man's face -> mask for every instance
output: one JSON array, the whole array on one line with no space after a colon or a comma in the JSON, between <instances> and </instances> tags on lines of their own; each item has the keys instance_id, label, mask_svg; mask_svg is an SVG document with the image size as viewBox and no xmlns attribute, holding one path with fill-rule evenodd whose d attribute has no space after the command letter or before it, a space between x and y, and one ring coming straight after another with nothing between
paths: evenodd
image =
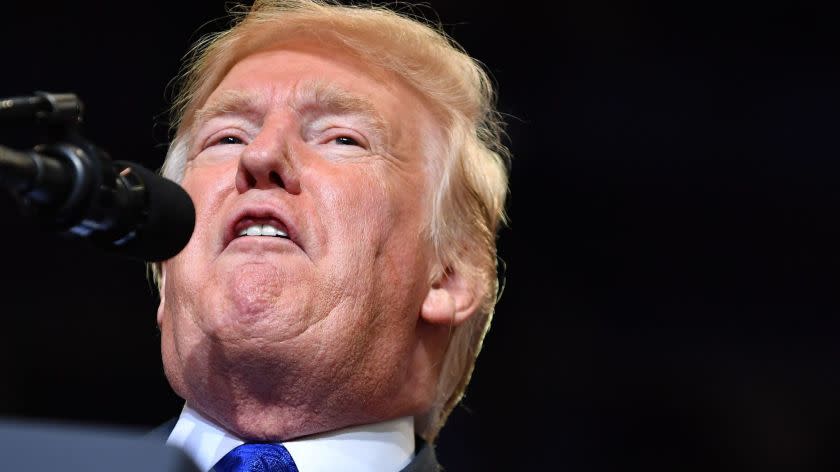
<instances>
[{"instance_id":1,"label":"man's face","mask_svg":"<svg viewBox=\"0 0 840 472\"><path fill-rule=\"evenodd\" d=\"M198 111L189 144L189 158L182 184L195 202L197 217L194 235L184 251L164 264L165 283L158 321L161 327L164 364L172 387L193 406L235 432L256 436L289 437L334 427L418 412L426 407L429 378L435 375L420 360L427 355L418 314L429 292L433 253L424 231L428 216L428 153L442 138L435 134L433 115L420 97L396 77L352 59L340 51L298 43L294 48L272 49L250 55L237 63ZM294 417L280 424L268 417Z\"/></svg>"}]
</instances>

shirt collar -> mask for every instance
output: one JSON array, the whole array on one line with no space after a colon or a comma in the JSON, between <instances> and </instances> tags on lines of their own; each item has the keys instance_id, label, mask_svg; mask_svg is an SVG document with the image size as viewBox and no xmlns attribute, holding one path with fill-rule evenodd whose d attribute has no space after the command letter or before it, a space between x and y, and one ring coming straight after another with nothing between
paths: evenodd
<instances>
[{"instance_id":1,"label":"shirt collar","mask_svg":"<svg viewBox=\"0 0 840 472\"><path fill-rule=\"evenodd\" d=\"M409 464L414 455L414 429L412 417L404 417L379 423L352 427L291 440L283 443L297 465L299 472L310 472L340 470L348 472L399 471ZM189 407L186 404L166 444L182 449L197 465L199 469L206 472L227 453L244 442Z\"/></svg>"}]
</instances>

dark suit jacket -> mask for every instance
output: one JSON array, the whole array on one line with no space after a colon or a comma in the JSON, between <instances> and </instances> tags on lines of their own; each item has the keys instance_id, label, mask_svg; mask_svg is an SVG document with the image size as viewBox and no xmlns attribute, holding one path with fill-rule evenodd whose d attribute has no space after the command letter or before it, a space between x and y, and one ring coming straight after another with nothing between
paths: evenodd
<instances>
[{"instance_id":1,"label":"dark suit jacket","mask_svg":"<svg viewBox=\"0 0 840 472\"><path fill-rule=\"evenodd\" d=\"M442 470L441 466L438 464L434 450L434 446L427 443L419 437L415 437L415 456L411 463L399 472L438 472ZM169 437L177 422L178 418L176 417L159 426L149 433L150 436L157 437L164 441Z\"/></svg>"}]
</instances>

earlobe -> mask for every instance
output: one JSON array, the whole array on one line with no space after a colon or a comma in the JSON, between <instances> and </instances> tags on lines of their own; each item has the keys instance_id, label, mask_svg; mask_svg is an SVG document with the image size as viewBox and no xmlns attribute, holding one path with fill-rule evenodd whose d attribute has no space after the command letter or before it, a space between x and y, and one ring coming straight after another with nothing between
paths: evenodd
<instances>
[{"instance_id":1,"label":"earlobe","mask_svg":"<svg viewBox=\"0 0 840 472\"><path fill-rule=\"evenodd\" d=\"M451 270L446 270L438 281L432 283L421 307L421 317L428 322L434 324L459 325L468 319L477 311L479 299L477 287L465 277Z\"/></svg>"}]
</instances>

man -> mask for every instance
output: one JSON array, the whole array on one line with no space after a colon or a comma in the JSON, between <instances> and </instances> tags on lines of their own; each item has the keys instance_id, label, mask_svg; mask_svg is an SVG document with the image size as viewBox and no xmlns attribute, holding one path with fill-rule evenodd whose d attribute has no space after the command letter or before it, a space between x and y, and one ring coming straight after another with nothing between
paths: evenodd
<instances>
[{"instance_id":1,"label":"man","mask_svg":"<svg viewBox=\"0 0 840 472\"><path fill-rule=\"evenodd\" d=\"M233 461L281 462L303 472L315 470L369 471L438 470L430 445L467 384L497 296L495 241L507 191L506 158L489 80L479 65L436 29L383 8L341 6L308 0L258 1L229 30L201 43L191 57L176 106L176 133L162 172L180 183L193 198L197 214L195 231L187 248L155 269L162 299L157 317L162 334L162 353L167 379L186 405L167 441L187 452L202 470L229 470ZM282 444L259 460L264 442Z\"/></svg>"}]
</instances>

